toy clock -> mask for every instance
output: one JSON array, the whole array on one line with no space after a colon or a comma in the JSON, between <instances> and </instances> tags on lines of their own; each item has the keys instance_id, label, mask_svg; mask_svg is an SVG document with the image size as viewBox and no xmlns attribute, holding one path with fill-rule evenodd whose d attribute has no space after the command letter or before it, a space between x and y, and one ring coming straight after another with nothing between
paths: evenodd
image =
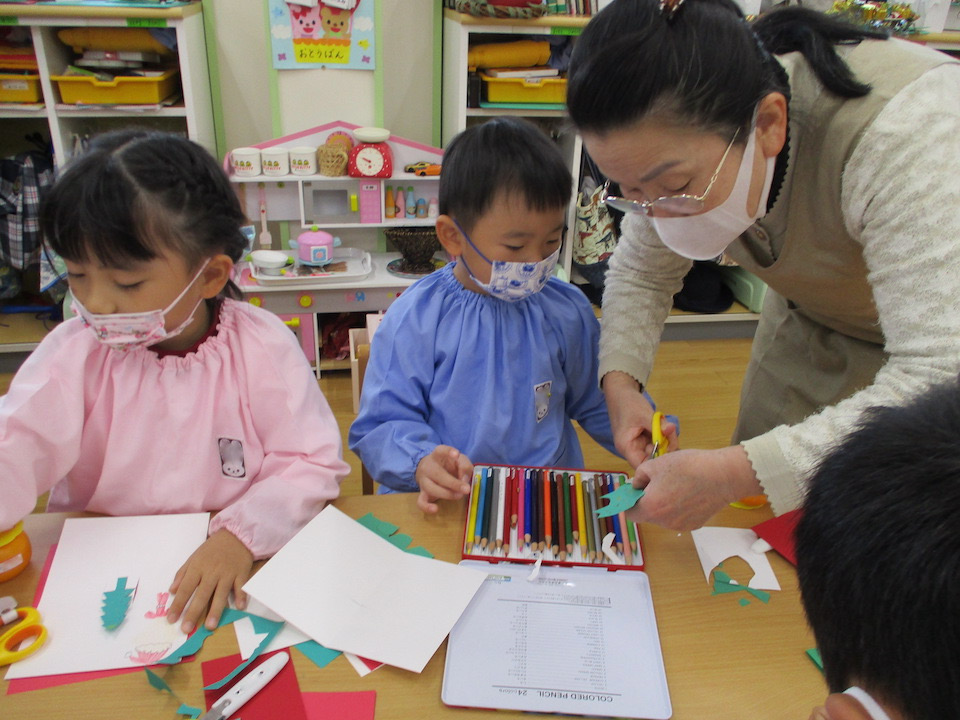
<instances>
[{"instance_id":1,"label":"toy clock","mask_svg":"<svg viewBox=\"0 0 960 720\"><path fill-rule=\"evenodd\" d=\"M382 128L365 127L353 129L353 134L359 143L350 151L347 170L350 177L388 178L392 176L392 153L387 141L390 135L390 131Z\"/></svg>"}]
</instances>

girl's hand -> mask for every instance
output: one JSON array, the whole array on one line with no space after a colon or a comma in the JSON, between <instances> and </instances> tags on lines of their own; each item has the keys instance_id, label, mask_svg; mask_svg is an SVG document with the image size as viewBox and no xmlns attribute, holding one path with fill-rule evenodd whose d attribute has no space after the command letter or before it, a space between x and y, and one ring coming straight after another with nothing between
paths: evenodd
<instances>
[{"instance_id":1,"label":"girl's hand","mask_svg":"<svg viewBox=\"0 0 960 720\"><path fill-rule=\"evenodd\" d=\"M172 623L177 621L189 601L181 626L182 632L189 633L197 626L203 613L207 613L204 623L207 629L215 630L232 589L235 597L236 606L241 610L246 606L247 598L241 588L252 573L253 555L237 537L225 529L221 529L208 538L191 556L178 571L170 588L170 592L176 594L167 614L168 622Z\"/></svg>"},{"instance_id":2,"label":"girl's hand","mask_svg":"<svg viewBox=\"0 0 960 720\"><path fill-rule=\"evenodd\" d=\"M708 519L727 504L742 497L760 494L762 490L744 449L739 445L716 450L683 450L645 461L637 468L633 481L634 487L645 488L645 494L636 505L624 514L629 521L650 522L679 531L693 530L703 526Z\"/></svg>"},{"instance_id":3,"label":"girl's hand","mask_svg":"<svg viewBox=\"0 0 960 720\"><path fill-rule=\"evenodd\" d=\"M435 501L439 499L455 500L469 494L471 490L470 482L473 472L473 465L467 456L462 454L455 448L439 444L431 453L423 458L418 465L414 478L420 487L417 505L423 512L433 514L438 512L439 508Z\"/></svg>"},{"instance_id":4,"label":"girl's hand","mask_svg":"<svg viewBox=\"0 0 960 720\"><path fill-rule=\"evenodd\" d=\"M654 411L652 406L640 389L639 383L629 375L618 371L606 373L603 379L603 388L616 446L621 455L634 467L639 467L652 453L653 447L651 426ZM676 425L665 421L660 426L669 443L668 450L673 451L679 448Z\"/></svg>"}]
</instances>

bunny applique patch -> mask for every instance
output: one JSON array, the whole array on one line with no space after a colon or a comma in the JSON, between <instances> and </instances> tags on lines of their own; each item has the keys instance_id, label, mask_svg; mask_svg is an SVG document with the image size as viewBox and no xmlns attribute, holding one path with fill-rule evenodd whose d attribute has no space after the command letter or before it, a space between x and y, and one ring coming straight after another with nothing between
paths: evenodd
<instances>
[{"instance_id":1,"label":"bunny applique patch","mask_svg":"<svg viewBox=\"0 0 960 720\"><path fill-rule=\"evenodd\" d=\"M221 470L223 475L230 478L241 478L245 477L245 469L243 449L243 445L239 440L228 438L220 438L218 442L221 465Z\"/></svg>"}]
</instances>

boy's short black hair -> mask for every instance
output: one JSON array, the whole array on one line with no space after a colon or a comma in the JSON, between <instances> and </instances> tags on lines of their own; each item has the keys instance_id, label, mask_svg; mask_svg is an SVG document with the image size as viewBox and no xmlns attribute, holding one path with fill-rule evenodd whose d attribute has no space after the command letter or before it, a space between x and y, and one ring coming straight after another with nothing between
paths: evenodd
<instances>
[{"instance_id":1,"label":"boy's short black hair","mask_svg":"<svg viewBox=\"0 0 960 720\"><path fill-rule=\"evenodd\" d=\"M500 117L468 128L457 135L446 148L443 157L439 193L439 211L456 219L465 230L470 231L474 224L490 207L500 191L525 197L530 209L543 210L566 207L572 195L572 176L557 146L538 128L530 122L515 117Z\"/></svg>"},{"instance_id":2,"label":"boy's short black hair","mask_svg":"<svg viewBox=\"0 0 960 720\"><path fill-rule=\"evenodd\" d=\"M125 267L132 263L152 260L168 249L184 257L193 269L206 258L223 252L237 263L248 244L240 228L247 222L235 192L222 168L205 148L176 134L138 129L108 132L95 138L86 152L71 160L41 203L40 225L46 244L68 261L85 262L92 257L110 267ZM239 298L240 292L230 281L224 293Z\"/></svg>"},{"instance_id":3,"label":"boy's short black hair","mask_svg":"<svg viewBox=\"0 0 960 720\"><path fill-rule=\"evenodd\" d=\"M801 593L808 620L816 638L830 691L839 692L856 683L911 720L933 720L960 716L960 384L953 382L933 388L904 406L873 409L858 428L822 460L810 483L803 514L796 531L796 556Z\"/></svg>"}]
</instances>

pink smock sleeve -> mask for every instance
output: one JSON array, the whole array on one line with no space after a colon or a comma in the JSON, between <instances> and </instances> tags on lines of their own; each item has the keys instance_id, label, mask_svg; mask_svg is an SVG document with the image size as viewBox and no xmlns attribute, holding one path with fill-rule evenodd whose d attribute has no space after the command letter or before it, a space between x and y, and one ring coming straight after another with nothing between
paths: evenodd
<instances>
[{"instance_id":1,"label":"pink smock sleeve","mask_svg":"<svg viewBox=\"0 0 960 720\"><path fill-rule=\"evenodd\" d=\"M47 336L25 361L13 379L6 395L0 398L0 530L9 528L33 510L39 496L48 491L64 477L77 460L84 418L83 383L80 379L85 371L97 372L85 366L88 360L83 332L88 332L77 323L68 321Z\"/></svg>"}]
</instances>

